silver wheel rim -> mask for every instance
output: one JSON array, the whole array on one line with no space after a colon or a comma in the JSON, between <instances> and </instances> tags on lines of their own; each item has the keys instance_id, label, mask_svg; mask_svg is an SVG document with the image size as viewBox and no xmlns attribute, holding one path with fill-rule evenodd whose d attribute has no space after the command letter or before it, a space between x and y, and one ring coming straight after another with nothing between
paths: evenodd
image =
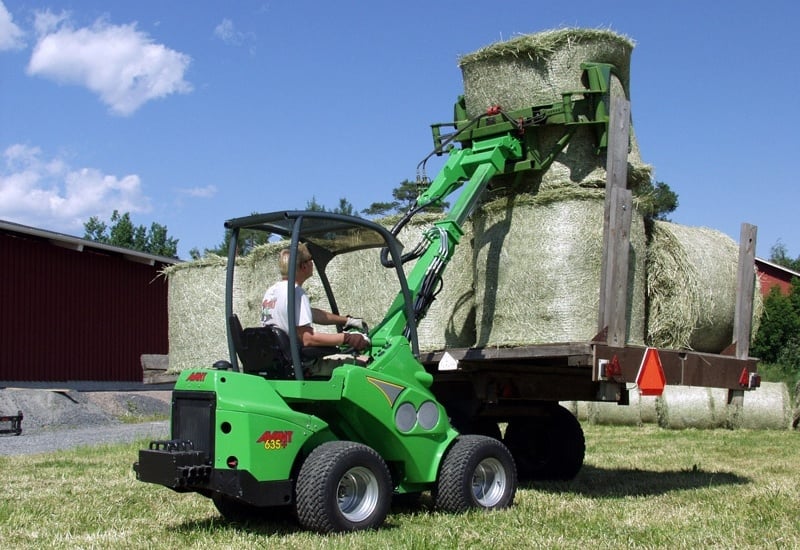
<instances>
[{"instance_id":1,"label":"silver wheel rim","mask_svg":"<svg viewBox=\"0 0 800 550\"><path fill-rule=\"evenodd\" d=\"M473 495L480 506L486 508L491 508L499 503L505 493L508 481L505 470L501 462L497 458L489 457L480 462L473 473L472 480L472 489Z\"/></svg>"},{"instance_id":2,"label":"silver wheel rim","mask_svg":"<svg viewBox=\"0 0 800 550\"><path fill-rule=\"evenodd\" d=\"M355 523L363 521L371 515L377 506L380 491L378 481L372 471L364 467L354 467L347 471L338 483L337 492L337 502L339 510L348 521Z\"/></svg>"}]
</instances>

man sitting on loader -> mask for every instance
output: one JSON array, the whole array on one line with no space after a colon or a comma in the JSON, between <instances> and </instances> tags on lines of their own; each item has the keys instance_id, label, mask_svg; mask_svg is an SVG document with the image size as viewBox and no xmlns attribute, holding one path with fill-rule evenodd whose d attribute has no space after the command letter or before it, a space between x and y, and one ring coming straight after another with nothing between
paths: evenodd
<instances>
[{"instance_id":1,"label":"man sitting on loader","mask_svg":"<svg viewBox=\"0 0 800 550\"><path fill-rule=\"evenodd\" d=\"M369 337L360 332L352 332L348 329L367 330L363 319L339 315L317 308L311 307L309 298L301 285L314 274L314 264L310 253L304 244L300 243L297 248L295 285L296 331L300 347L331 347L344 346L360 352L370 345ZM288 279L290 256L290 251L287 247L279 252L279 267L282 279L268 288L263 298L261 319L262 325L274 325L289 334L288 296L289 288ZM354 362L352 355L334 354L316 360L309 368L309 376L329 376L332 369L346 362ZM341 325L345 329L340 333L314 332L313 323L324 325Z\"/></svg>"}]
</instances>

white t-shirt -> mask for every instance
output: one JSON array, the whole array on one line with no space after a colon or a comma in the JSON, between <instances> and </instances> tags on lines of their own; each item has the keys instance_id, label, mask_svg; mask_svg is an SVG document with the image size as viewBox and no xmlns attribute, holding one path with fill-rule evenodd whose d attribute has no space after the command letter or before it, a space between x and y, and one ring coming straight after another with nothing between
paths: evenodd
<instances>
[{"instance_id":1,"label":"white t-shirt","mask_svg":"<svg viewBox=\"0 0 800 550\"><path fill-rule=\"evenodd\" d=\"M262 325L274 325L289 333L288 302L288 281L284 280L276 283L267 289L263 298L261 319ZM312 325L312 311L309 299L303 288L295 283L295 301L297 326Z\"/></svg>"}]
</instances>

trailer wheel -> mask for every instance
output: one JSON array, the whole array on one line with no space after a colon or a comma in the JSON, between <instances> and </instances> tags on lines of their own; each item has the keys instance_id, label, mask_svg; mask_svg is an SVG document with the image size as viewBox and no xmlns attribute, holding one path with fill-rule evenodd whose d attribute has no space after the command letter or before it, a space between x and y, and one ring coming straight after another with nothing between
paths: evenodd
<instances>
[{"instance_id":1,"label":"trailer wheel","mask_svg":"<svg viewBox=\"0 0 800 550\"><path fill-rule=\"evenodd\" d=\"M583 431L578 420L570 411L559 405L553 408L547 417L519 417L511 420L506 429L504 441L515 458L521 479L535 479L568 480L573 479L581 469L585 453L585 443Z\"/></svg>"},{"instance_id":2,"label":"trailer wheel","mask_svg":"<svg viewBox=\"0 0 800 550\"><path fill-rule=\"evenodd\" d=\"M345 441L334 441L325 443L314 449L302 465L297 478L296 489L296 508L299 521L305 528L324 533L363 530L377 528L382 524L390 508L392 493L391 477L387 466L378 453L366 445Z\"/></svg>"},{"instance_id":3,"label":"trailer wheel","mask_svg":"<svg viewBox=\"0 0 800 550\"><path fill-rule=\"evenodd\" d=\"M491 437L478 435L463 435L458 437L443 459L433 497L436 508L449 512L461 513L471 508L480 508L489 510L506 508L513 503L517 482L516 470L512 455L500 441Z\"/></svg>"}]
</instances>

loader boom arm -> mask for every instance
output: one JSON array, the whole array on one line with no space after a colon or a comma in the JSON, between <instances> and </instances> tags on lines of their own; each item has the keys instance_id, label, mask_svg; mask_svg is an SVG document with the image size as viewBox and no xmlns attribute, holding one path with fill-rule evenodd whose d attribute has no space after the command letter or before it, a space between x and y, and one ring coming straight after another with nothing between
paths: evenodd
<instances>
[{"instance_id":1,"label":"loader boom arm","mask_svg":"<svg viewBox=\"0 0 800 550\"><path fill-rule=\"evenodd\" d=\"M425 233L427 243L424 251L408 275L408 283L414 305L415 322L422 319L432 301L443 272L463 234L462 225L469 216L492 177L502 171L507 161L519 158L522 154L522 145L516 138L507 135L475 143L472 148L454 151L441 171L417 200L414 210L439 203L463 187L454 205L445 218L434 223L432 228ZM403 295L397 295L386 316L372 334L373 344L383 345L390 337L401 334L409 337Z\"/></svg>"}]
</instances>

